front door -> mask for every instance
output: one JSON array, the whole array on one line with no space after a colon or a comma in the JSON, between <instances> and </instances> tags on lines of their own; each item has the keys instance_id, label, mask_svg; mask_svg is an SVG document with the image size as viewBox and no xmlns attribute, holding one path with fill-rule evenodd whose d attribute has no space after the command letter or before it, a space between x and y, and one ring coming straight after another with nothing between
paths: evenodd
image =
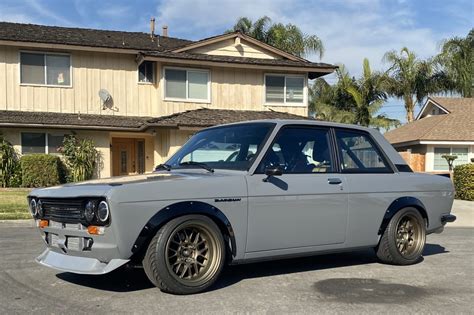
<instances>
[{"instance_id":1,"label":"front door","mask_svg":"<svg viewBox=\"0 0 474 315\"><path fill-rule=\"evenodd\" d=\"M112 152L113 170L112 175L115 176L129 175L136 174L144 172L142 164L144 160L144 143L143 139L125 138L112 138Z\"/></svg>"},{"instance_id":2,"label":"front door","mask_svg":"<svg viewBox=\"0 0 474 315\"><path fill-rule=\"evenodd\" d=\"M282 128L254 174L247 177L249 202L248 232L246 252L248 257L259 257L265 251L282 251L292 249L298 251L314 250L315 246L335 244L341 244L345 242L348 212L348 195L344 189L345 179L340 173L335 173L334 154L330 146L330 129L321 128L291 126ZM264 173L265 169L279 167L282 171L283 175L267 177Z\"/></svg>"}]
</instances>

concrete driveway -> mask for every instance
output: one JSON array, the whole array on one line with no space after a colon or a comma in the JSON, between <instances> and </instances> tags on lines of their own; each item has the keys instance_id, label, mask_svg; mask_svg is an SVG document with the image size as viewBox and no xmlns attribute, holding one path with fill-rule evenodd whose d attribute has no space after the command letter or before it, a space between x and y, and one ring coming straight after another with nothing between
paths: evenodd
<instances>
[{"instance_id":1,"label":"concrete driveway","mask_svg":"<svg viewBox=\"0 0 474 315\"><path fill-rule=\"evenodd\" d=\"M121 269L105 276L83 276L59 272L38 265L32 260L42 251L43 245L36 230L27 223L0 223L0 313L7 313L131 313L267 313L471 313L474 305L474 224L472 214L474 203L456 202L453 212L460 218L456 227L448 227L443 234L428 235L423 261L415 265L402 267L383 265L377 262L371 250L229 267L225 270L217 284L211 291L193 296L174 296L162 293L150 284L140 269Z\"/></svg>"}]
</instances>

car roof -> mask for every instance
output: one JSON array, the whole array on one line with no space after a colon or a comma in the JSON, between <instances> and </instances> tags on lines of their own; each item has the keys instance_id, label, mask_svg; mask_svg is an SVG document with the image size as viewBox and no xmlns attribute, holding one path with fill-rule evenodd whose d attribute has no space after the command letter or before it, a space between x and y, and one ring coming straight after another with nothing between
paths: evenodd
<instances>
[{"instance_id":1,"label":"car roof","mask_svg":"<svg viewBox=\"0 0 474 315\"><path fill-rule=\"evenodd\" d=\"M347 128L361 130L370 131L375 129L357 125L349 124L338 123L323 121L312 119L265 119L263 120L258 120L244 121L232 123L224 124L207 128L203 130L205 130L227 126L239 125L244 124L272 123L276 124L277 126L292 125L302 125L317 126L334 127Z\"/></svg>"}]
</instances>

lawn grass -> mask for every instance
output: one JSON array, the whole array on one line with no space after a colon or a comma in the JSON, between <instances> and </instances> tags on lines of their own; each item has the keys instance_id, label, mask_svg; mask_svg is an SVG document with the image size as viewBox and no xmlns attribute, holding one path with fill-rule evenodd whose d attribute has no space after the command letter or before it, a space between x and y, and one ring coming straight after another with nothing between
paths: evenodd
<instances>
[{"instance_id":1,"label":"lawn grass","mask_svg":"<svg viewBox=\"0 0 474 315\"><path fill-rule=\"evenodd\" d=\"M0 189L0 220L30 219L31 219L31 214L29 213L27 200L26 197L31 189Z\"/></svg>"}]
</instances>

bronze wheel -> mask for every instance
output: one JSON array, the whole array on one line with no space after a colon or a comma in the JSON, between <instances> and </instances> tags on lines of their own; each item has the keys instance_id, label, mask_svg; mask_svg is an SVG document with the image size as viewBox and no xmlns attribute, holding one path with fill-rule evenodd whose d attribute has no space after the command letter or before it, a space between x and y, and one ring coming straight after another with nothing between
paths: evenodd
<instances>
[{"instance_id":1,"label":"bronze wheel","mask_svg":"<svg viewBox=\"0 0 474 315\"><path fill-rule=\"evenodd\" d=\"M176 228L170 236L166 245L166 257L167 267L169 271L177 281L187 286L198 286L203 284L213 277L220 264L221 254L221 247L218 246L217 237L204 225L197 222L185 222Z\"/></svg>"},{"instance_id":2,"label":"bronze wheel","mask_svg":"<svg viewBox=\"0 0 474 315\"><path fill-rule=\"evenodd\" d=\"M426 224L425 220L417 209L409 207L400 210L392 217L388 225L381 236L378 246L375 248L377 256L382 262L391 264L404 265L414 264L421 260L426 238Z\"/></svg>"},{"instance_id":3,"label":"bronze wheel","mask_svg":"<svg viewBox=\"0 0 474 315\"><path fill-rule=\"evenodd\" d=\"M176 294L189 294L201 292L210 286L215 282L224 266L226 251L224 239L218 226L211 218L201 215L187 215L171 220L158 230L149 245L143 261L144 270L150 281L163 291Z\"/></svg>"},{"instance_id":4,"label":"bronze wheel","mask_svg":"<svg viewBox=\"0 0 474 315\"><path fill-rule=\"evenodd\" d=\"M415 256L418 256L421 248L424 246L425 240L425 235L424 231L421 226L422 223L412 214L408 214L400 218L397 225L396 236L396 243L397 249L400 254L407 259L411 259Z\"/></svg>"}]
</instances>

